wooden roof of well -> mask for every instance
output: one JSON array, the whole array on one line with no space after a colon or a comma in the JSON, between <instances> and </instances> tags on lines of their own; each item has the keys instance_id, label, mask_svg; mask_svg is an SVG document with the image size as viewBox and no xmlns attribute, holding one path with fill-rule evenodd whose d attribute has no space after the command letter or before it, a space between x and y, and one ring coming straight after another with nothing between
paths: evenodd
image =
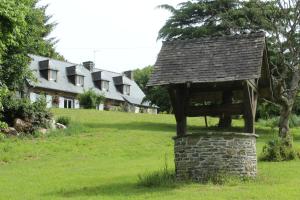
<instances>
[{"instance_id":1,"label":"wooden roof of well","mask_svg":"<svg viewBox=\"0 0 300 200\"><path fill-rule=\"evenodd\" d=\"M262 69L264 52L266 48L264 33L251 33L253 34L248 34L233 36L225 36L205 38L182 40L168 41L164 42L161 50L158 56L153 73L148 83L149 86L187 83L187 82L196 83L222 82L227 81L246 80L260 78Z\"/></svg>"}]
</instances>

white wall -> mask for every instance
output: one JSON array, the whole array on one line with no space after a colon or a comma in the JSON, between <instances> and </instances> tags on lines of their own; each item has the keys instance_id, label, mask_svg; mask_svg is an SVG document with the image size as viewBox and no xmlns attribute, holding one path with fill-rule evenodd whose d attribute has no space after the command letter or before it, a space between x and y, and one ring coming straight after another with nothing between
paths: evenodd
<instances>
[{"instance_id":1,"label":"white wall","mask_svg":"<svg viewBox=\"0 0 300 200\"><path fill-rule=\"evenodd\" d=\"M59 97L59 108L64 108L64 97Z\"/></svg>"},{"instance_id":2,"label":"white wall","mask_svg":"<svg viewBox=\"0 0 300 200\"><path fill-rule=\"evenodd\" d=\"M104 104L99 104L97 108L99 110L103 111L104 109Z\"/></svg>"},{"instance_id":3,"label":"white wall","mask_svg":"<svg viewBox=\"0 0 300 200\"><path fill-rule=\"evenodd\" d=\"M140 113L140 108L139 107L135 107L135 113Z\"/></svg>"},{"instance_id":4,"label":"white wall","mask_svg":"<svg viewBox=\"0 0 300 200\"><path fill-rule=\"evenodd\" d=\"M31 91L29 95L30 101L33 102L31 103L36 102L37 98L38 98L38 94L32 92Z\"/></svg>"},{"instance_id":5,"label":"white wall","mask_svg":"<svg viewBox=\"0 0 300 200\"><path fill-rule=\"evenodd\" d=\"M46 95L47 108L51 108L52 106L52 98L54 98L50 95Z\"/></svg>"},{"instance_id":6,"label":"white wall","mask_svg":"<svg viewBox=\"0 0 300 200\"><path fill-rule=\"evenodd\" d=\"M80 104L79 100L75 99L74 102L74 107L75 109L79 109L80 108Z\"/></svg>"}]
</instances>

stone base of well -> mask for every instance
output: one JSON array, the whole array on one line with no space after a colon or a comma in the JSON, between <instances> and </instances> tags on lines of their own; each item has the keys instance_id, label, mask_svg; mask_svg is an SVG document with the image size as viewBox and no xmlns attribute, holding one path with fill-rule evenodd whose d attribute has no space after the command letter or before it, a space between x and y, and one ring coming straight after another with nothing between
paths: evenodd
<instances>
[{"instance_id":1,"label":"stone base of well","mask_svg":"<svg viewBox=\"0 0 300 200\"><path fill-rule=\"evenodd\" d=\"M256 140L257 135L248 133L222 132L209 132L205 133L188 134L182 137L174 137L175 145L174 149L175 155L175 162L176 176L178 180L191 180L200 182L208 180L212 176L218 174L235 175L240 176L255 177L257 172Z\"/></svg>"}]
</instances>

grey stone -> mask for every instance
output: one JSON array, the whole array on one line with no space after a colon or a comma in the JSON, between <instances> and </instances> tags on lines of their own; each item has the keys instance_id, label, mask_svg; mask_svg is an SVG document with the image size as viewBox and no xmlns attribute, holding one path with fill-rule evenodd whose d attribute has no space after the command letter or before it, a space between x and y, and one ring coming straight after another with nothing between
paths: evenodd
<instances>
[{"instance_id":1,"label":"grey stone","mask_svg":"<svg viewBox=\"0 0 300 200\"><path fill-rule=\"evenodd\" d=\"M219 134L199 135L189 135L179 138L175 138L175 144L174 148L175 154L175 161L176 175L177 179L182 180L191 179L195 181L203 181L213 174L222 172L223 173L242 176L249 176L251 177L256 176L257 170L256 143L256 137L249 134L240 134L230 133L230 137L225 137L218 133Z\"/></svg>"},{"instance_id":2,"label":"grey stone","mask_svg":"<svg viewBox=\"0 0 300 200\"><path fill-rule=\"evenodd\" d=\"M48 129L43 128L39 128L41 129L38 129L38 132L44 135L48 132Z\"/></svg>"},{"instance_id":3,"label":"grey stone","mask_svg":"<svg viewBox=\"0 0 300 200\"><path fill-rule=\"evenodd\" d=\"M21 119L17 118L14 121L14 128L19 132L21 132L26 133L31 132L33 131L33 127L32 124Z\"/></svg>"},{"instance_id":4,"label":"grey stone","mask_svg":"<svg viewBox=\"0 0 300 200\"><path fill-rule=\"evenodd\" d=\"M65 125L58 123L56 123L56 128L59 129L66 129L67 127Z\"/></svg>"},{"instance_id":5,"label":"grey stone","mask_svg":"<svg viewBox=\"0 0 300 200\"><path fill-rule=\"evenodd\" d=\"M7 135L14 136L19 136L19 135L18 131L14 128L13 127L9 127L0 131Z\"/></svg>"}]
</instances>

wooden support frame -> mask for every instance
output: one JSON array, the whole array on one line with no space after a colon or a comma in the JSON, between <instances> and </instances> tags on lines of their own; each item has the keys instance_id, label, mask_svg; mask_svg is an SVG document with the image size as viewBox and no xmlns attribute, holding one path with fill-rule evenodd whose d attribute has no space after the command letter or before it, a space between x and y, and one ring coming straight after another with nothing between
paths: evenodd
<instances>
[{"instance_id":1,"label":"wooden support frame","mask_svg":"<svg viewBox=\"0 0 300 200\"><path fill-rule=\"evenodd\" d=\"M243 94L244 102L244 109L243 107L244 112L245 130L246 133L255 133L255 126L254 128L255 119L257 104L258 95L257 92L252 85L250 85L248 81L246 81L244 87Z\"/></svg>"},{"instance_id":2,"label":"wooden support frame","mask_svg":"<svg viewBox=\"0 0 300 200\"><path fill-rule=\"evenodd\" d=\"M168 90L172 106L174 111L177 127L177 136L183 136L186 134L187 130L187 117L189 101L189 94L190 84L183 84L181 85L177 85L169 86Z\"/></svg>"},{"instance_id":3,"label":"wooden support frame","mask_svg":"<svg viewBox=\"0 0 300 200\"><path fill-rule=\"evenodd\" d=\"M242 103L238 103L236 104L218 105L199 106L193 106L189 107L189 111L187 114L187 116L192 117L204 116L219 117L220 115L224 115L225 112L227 116L228 115L239 115L243 114L243 110L244 106Z\"/></svg>"}]
</instances>

